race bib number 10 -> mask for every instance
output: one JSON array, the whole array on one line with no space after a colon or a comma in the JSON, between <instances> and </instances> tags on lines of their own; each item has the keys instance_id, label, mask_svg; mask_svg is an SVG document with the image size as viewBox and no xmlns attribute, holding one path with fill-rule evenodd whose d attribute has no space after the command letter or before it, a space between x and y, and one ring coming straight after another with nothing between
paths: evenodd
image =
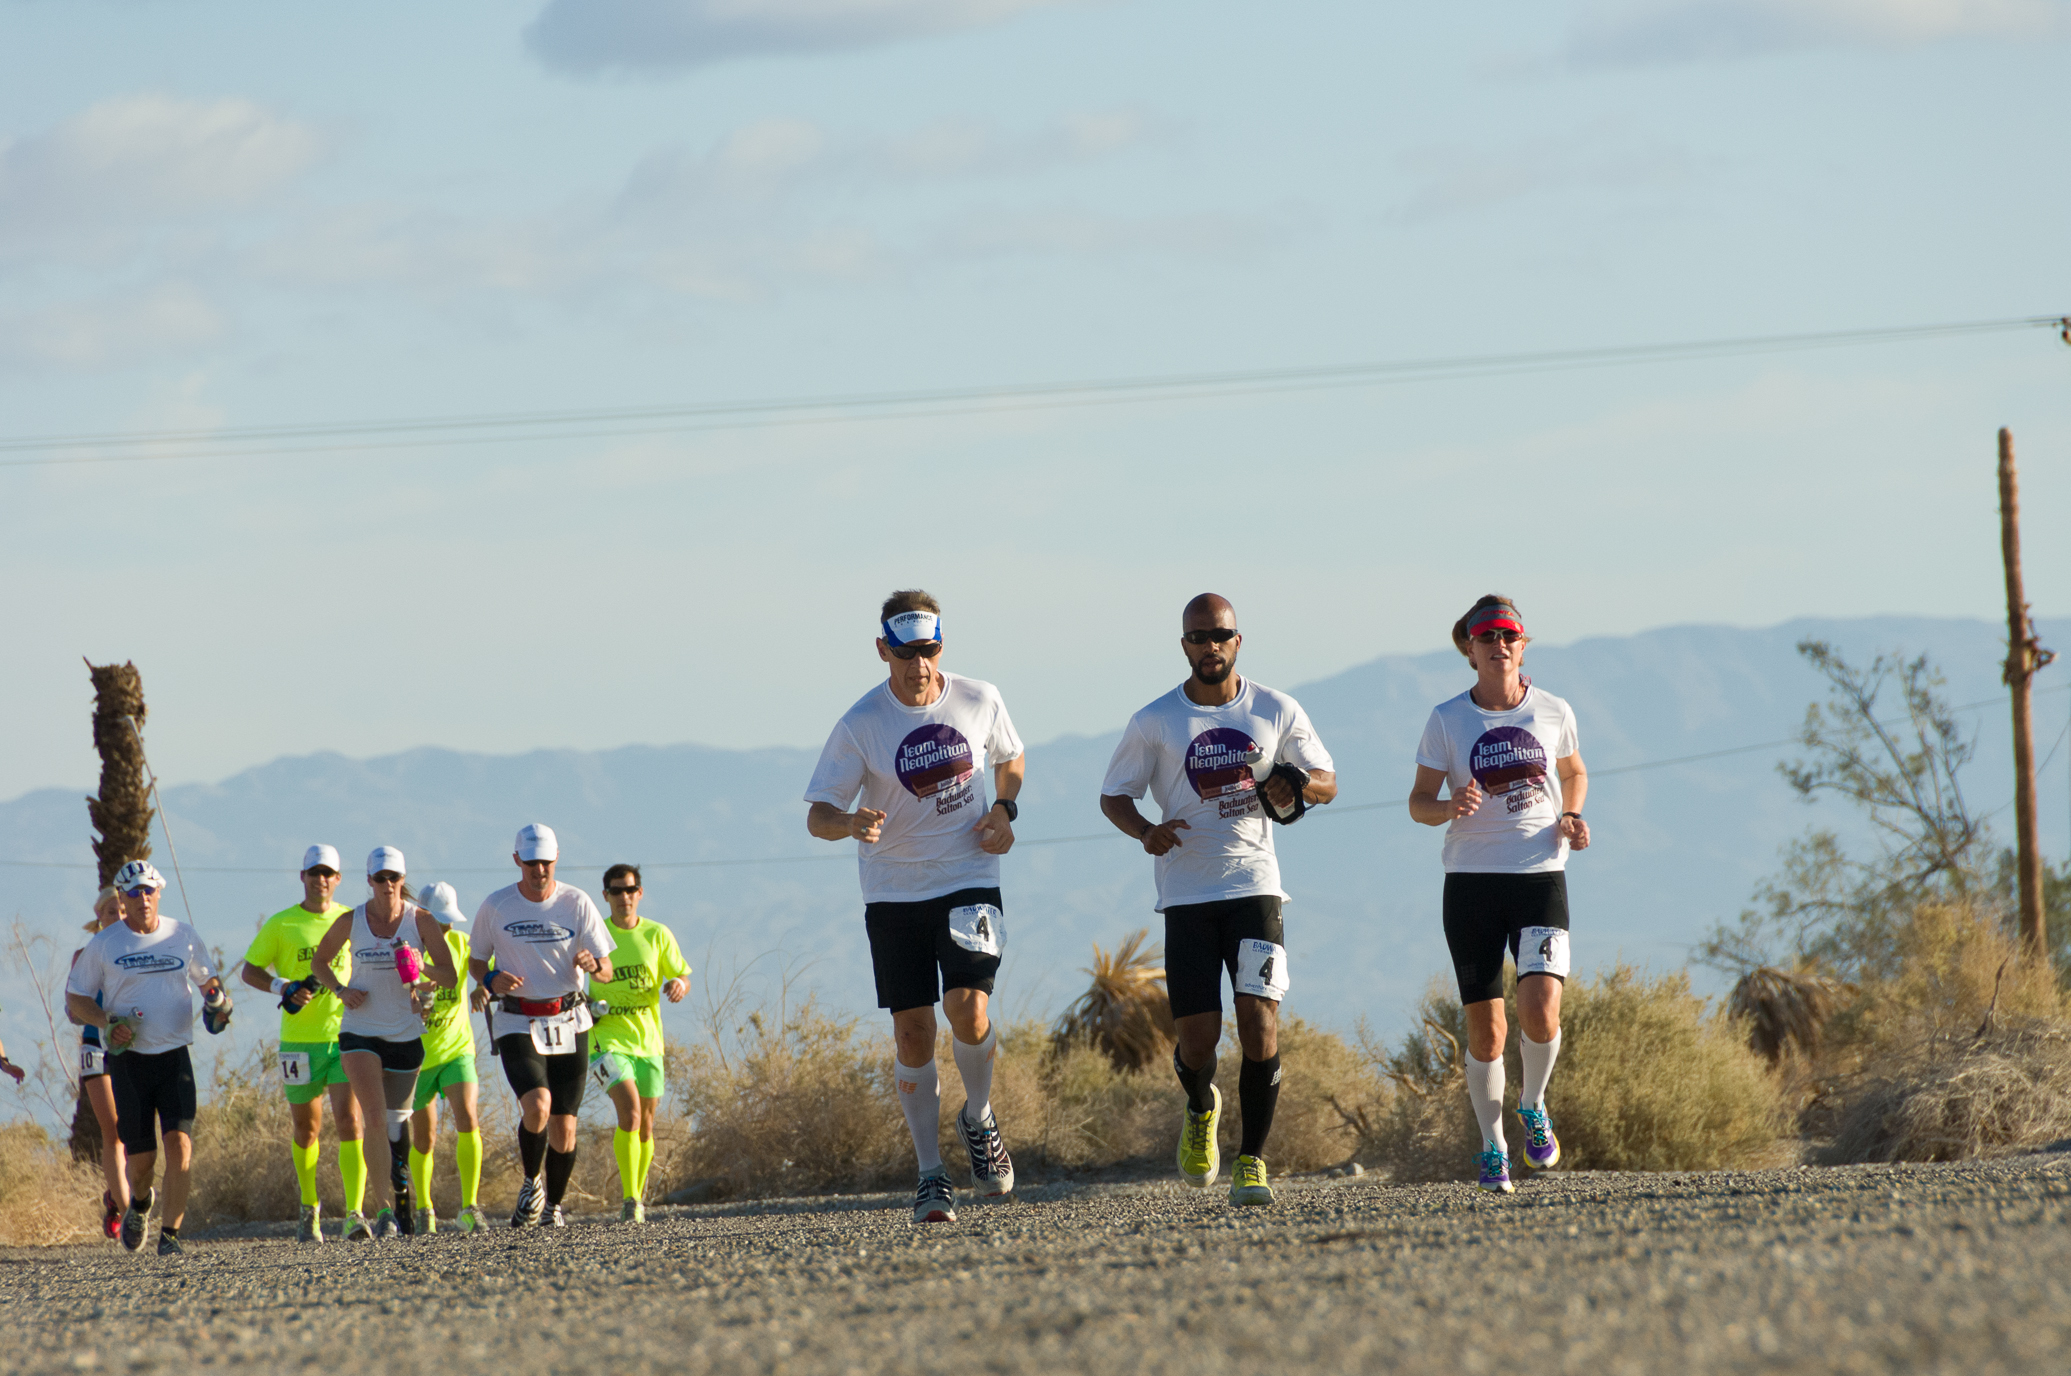
<instances>
[{"instance_id":1,"label":"race bib number 10","mask_svg":"<svg viewBox=\"0 0 2071 1376\"><path fill-rule=\"evenodd\" d=\"M1004 938L1001 909L989 903L952 908L948 918L950 934L954 943L967 950L984 955L997 956L1002 952Z\"/></svg>"},{"instance_id":2,"label":"race bib number 10","mask_svg":"<svg viewBox=\"0 0 2071 1376\"><path fill-rule=\"evenodd\" d=\"M310 1058L308 1052L295 1052L291 1053L281 1053L279 1057L283 1086L305 1086L309 1084L311 1075Z\"/></svg>"},{"instance_id":3,"label":"race bib number 10","mask_svg":"<svg viewBox=\"0 0 2071 1376\"><path fill-rule=\"evenodd\" d=\"M82 1078L89 1077L106 1073L105 1051L101 1046L82 1044L80 1048L80 1074Z\"/></svg>"}]
</instances>

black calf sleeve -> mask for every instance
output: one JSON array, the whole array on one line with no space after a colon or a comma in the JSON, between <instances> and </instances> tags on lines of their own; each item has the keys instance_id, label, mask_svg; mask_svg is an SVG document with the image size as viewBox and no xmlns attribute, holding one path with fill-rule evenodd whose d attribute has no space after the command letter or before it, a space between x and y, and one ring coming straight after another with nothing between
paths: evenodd
<instances>
[{"instance_id":1,"label":"black calf sleeve","mask_svg":"<svg viewBox=\"0 0 2071 1376\"><path fill-rule=\"evenodd\" d=\"M1242 1120L1240 1155L1262 1157L1264 1143L1271 1129L1281 1082L1281 1062L1278 1054L1266 1060L1256 1061L1247 1058L1242 1061L1239 1079L1239 1096Z\"/></svg>"},{"instance_id":2,"label":"black calf sleeve","mask_svg":"<svg viewBox=\"0 0 2071 1376\"><path fill-rule=\"evenodd\" d=\"M1205 1112L1212 1107L1213 1101L1210 1093L1216 1069L1216 1059L1212 1054L1204 1066L1192 1070L1186 1066L1176 1046L1173 1064L1176 1074L1188 1097L1188 1108L1196 1114Z\"/></svg>"},{"instance_id":3,"label":"black calf sleeve","mask_svg":"<svg viewBox=\"0 0 2071 1376\"><path fill-rule=\"evenodd\" d=\"M534 1132L520 1125L517 1132L522 1172L526 1179L537 1178L547 1154L547 1136L544 1131Z\"/></svg>"},{"instance_id":4,"label":"black calf sleeve","mask_svg":"<svg viewBox=\"0 0 2071 1376\"><path fill-rule=\"evenodd\" d=\"M546 1198L549 1206L559 1205L562 1201L575 1164L576 1151L561 1152L548 1147L545 1160L546 1184Z\"/></svg>"}]
</instances>

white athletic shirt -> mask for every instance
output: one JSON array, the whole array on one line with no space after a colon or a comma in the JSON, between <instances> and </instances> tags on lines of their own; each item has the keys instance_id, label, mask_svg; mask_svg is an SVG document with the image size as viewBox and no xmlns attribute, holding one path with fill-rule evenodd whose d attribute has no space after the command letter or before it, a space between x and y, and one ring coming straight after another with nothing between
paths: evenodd
<instances>
[{"instance_id":1,"label":"white athletic shirt","mask_svg":"<svg viewBox=\"0 0 2071 1376\"><path fill-rule=\"evenodd\" d=\"M341 1017L340 1032L394 1041L407 1041L423 1037L422 1017L412 1007L408 987L403 984L395 966L394 945L400 939L417 937L414 907L408 907L394 937L381 937L372 930L365 905L352 909L349 947L353 971L347 987L366 991L368 997L359 1009L345 1008ZM419 951L428 967L428 954Z\"/></svg>"},{"instance_id":2,"label":"white athletic shirt","mask_svg":"<svg viewBox=\"0 0 2071 1376\"><path fill-rule=\"evenodd\" d=\"M488 894L478 910L470 938L470 957L493 963L498 972L519 976L524 982L508 996L540 1002L585 988L584 976L575 963L576 954L586 950L601 960L610 958L614 945L603 918L588 893L559 881L548 899L538 904L526 899L515 884Z\"/></svg>"},{"instance_id":3,"label":"white athletic shirt","mask_svg":"<svg viewBox=\"0 0 2071 1376\"><path fill-rule=\"evenodd\" d=\"M1334 764L1299 704L1290 696L1246 679L1238 696L1225 706L1203 706L1186 697L1183 685L1158 698L1132 716L1114 753L1101 789L1102 795L1141 799L1148 790L1161 808L1160 823L1182 818L1189 826L1176 832L1181 844L1156 859L1157 909L1257 895L1289 896L1282 889L1270 822L1256 796L1256 783L1283 761L1307 770L1334 770Z\"/></svg>"},{"instance_id":4,"label":"white athletic shirt","mask_svg":"<svg viewBox=\"0 0 2071 1376\"><path fill-rule=\"evenodd\" d=\"M1000 886L999 858L981 850L975 828L992 804L988 784L991 769L1020 757L1024 750L997 689L989 683L945 673L942 693L928 706L908 707L895 698L887 682L873 689L843 714L829 736L804 798L848 810L860 790L862 805L886 814L879 842L857 845L864 903L925 901L967 888Z\"/></svg>"},{"instance_id":5,"label":"white athletic shirt","mask_svg":"<svg viewBox=\"0 0 2071 1376\"><path fill-rule=\"evenodd\" d=\"M125 922L116 922L91 938L72 967L66 992L98 999L111 1016L128 1017L140 1011L143 1018L128 1049L151 1055L191 1044L196 1010L193 995L214 975L210 955L191 927L161 914L156 931L138 934Z\"/></svg>"},{"instance_id":6,"label":"white athletic shirt","mask_svg":"<svg viewBox=\"0 0 2071 1376\"><path fill-rule=\"evenodd\" d=\"M1476 813L1449 823L1443 849L1443 866L1447 873L1531 873L1563 870L1568 849L1556 826L1565 803L1555 761L1576 754L1578 745L1574 714L1566 701L1529 685L1519 707L1501 712L1483 710L1466 692L1437 706L1430 716L1416 754L1417 764L1446 772L1452 793L1464 789L1472 777L1488 796Z\"/></svg>"}]
</instances>

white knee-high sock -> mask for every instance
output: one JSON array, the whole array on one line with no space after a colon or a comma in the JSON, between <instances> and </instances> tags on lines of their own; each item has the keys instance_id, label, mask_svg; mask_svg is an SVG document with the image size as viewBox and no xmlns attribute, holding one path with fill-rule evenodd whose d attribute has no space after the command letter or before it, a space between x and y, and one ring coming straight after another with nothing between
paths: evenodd
<instances>
[{"instance_id":1,"label":"white knee-high sock","mask_svg":"<svg viewBox=\"0 0 2071 1376\"><path fill-rule=\"evenodd\" d=\"M1478 1061L1470 1055L1465 1056L1466 1084L1471 1104L1485 1142L1507 1153L1507 1145L1502 1122L1502 1110L1506 1076L1504 1062L1500 1054L1491 1062Z\"/></svg>"},{"instance_id":2,"label":"white knee-high sock","mask_svg":"<svg viewBox=\"0 0 2071 1376\"><path fill-rule=\"evenodd\" d=\"M932 1060L922 1067L908 1067L895 1059L895 1077L899 1101L913 1140L920 1172L925 1174L942 1169L939 1142L940 1093L937 1067Z\"/></svg>"},{"instance_id":3,"label":"white knee-high sock","mask_svg":"<svg viewBox=\"0 0 2071 1376\"><path fill-rule=\"evenodd\" d=\"M1542 1043L1534 1041L1528 1035L1520 1034L1523 1069L1520 1097L1520 1108L1543 1108L1544 1097L1562 1042L1562 1032L1557 1028L1549 1041Z\"/></svg>"},{"instance_id":4,"label":"white knee-high sock","mask_svg":"<svg viewBox=\"0 0 2071 1376\"><path fill-rule=\"evenodd\" d=\"M973 1124L983 1124L990 1113L989 1099L997 1050L997 1023L989 1025L986 1037L976 1044L967 1044L952 1036L954 1058L967 1095L966 1115Z\"/></svg>"}]
</instances>

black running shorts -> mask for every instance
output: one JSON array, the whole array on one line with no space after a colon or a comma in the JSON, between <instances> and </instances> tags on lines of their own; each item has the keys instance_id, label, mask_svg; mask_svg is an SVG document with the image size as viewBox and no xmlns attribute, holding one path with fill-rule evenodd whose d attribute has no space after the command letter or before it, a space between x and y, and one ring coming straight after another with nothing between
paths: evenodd
<instances>
[{"instance_id":1,"label":"black running shorts","mask_svg":"<svg viewBox=\"0 0 2071 1376\"><path fill-rule=\"evenodd\" d=\"M1447 873L1443 893L1443 925L1463 1005L1501 999L1505 955L1518 960L1521 974L1548 974L1564 980L1568 967L1566 936L1570 919L1563 871L1526 873ZM1534 948L1519 957L1520 940L1529 930Z\"/></svg>"},{"instance_id":2,"label":"black running shorts","mask_svg":"<svg viewBox=\"0 0 2071 1376\"><path fill-rule=\"evenodd\" d=\"M1222 1011L1221 988L1225 971L1235 983L1240 942L1249 939L1285 945L1280 896L1258 895L1194 904L1169 906L1165 911L1165 967L1172 1014L1176 1018Z\"/></svg>"},{"instance_id":3,"label":"black running shorts","mask_svg":"<svg viewBox=\"0 0 2071 1376\"><path fill-rule=\"evenodd\" d=\"M387 1073L408 1073L422 1069L424 1055L422 1039L393 1040L340 1031L338 1042L341 1057L345 1054L356 1052L372 1053L380 1057L382 1069Z\"/></svg>"},{"instance_id":4,"label":"black running shorts","mask_svg":"<svg viewBox=\"0 0 2071 1376\"><path fill-rule=\"evenodd\" d=\"M187 1133L191 1138L198 1107L198 1093L188 1048L183 1045L164 1052L147 1054L131 1051L109 1056L107 1064L117 1112L117 1133L126 1151L132 1155L152 1153L157 1149L157 1133Z\"/></svg>"},{"instance_id":5,"label":"black running shorts","mask_svg":"<svg viewBox=\"0 0 2071 1376\"><path fill-rule=\"evenodd\" d=\"M1004 909L999 888L969 888L928 900L913 902L874 902L866 905L865 916L879 1006L894 1012L935 1005L944 989L969 988L991 995L1001 962L1002 936L997 930L963 932L964 940L993 946L992 953L966 947L952 932L951 913L987 904L996 912Z\"/></svg>"},{"instance_id":6,"label":"black running shorts","mask_svg":"<svg viewBox=\"0 0 2071 1376\"><path fill-rule=\"evenodd\" d=\"M589 1063L587 1030L576 1035L572 1051L550 1056L542 1055L535 1046L529 1030L498 1036L495 1045L511 1090L520 1098L540 1088L550 1090L550 1115L572 1116L578 1113L584 1094Z\"/></svg>"}]
</instances>

